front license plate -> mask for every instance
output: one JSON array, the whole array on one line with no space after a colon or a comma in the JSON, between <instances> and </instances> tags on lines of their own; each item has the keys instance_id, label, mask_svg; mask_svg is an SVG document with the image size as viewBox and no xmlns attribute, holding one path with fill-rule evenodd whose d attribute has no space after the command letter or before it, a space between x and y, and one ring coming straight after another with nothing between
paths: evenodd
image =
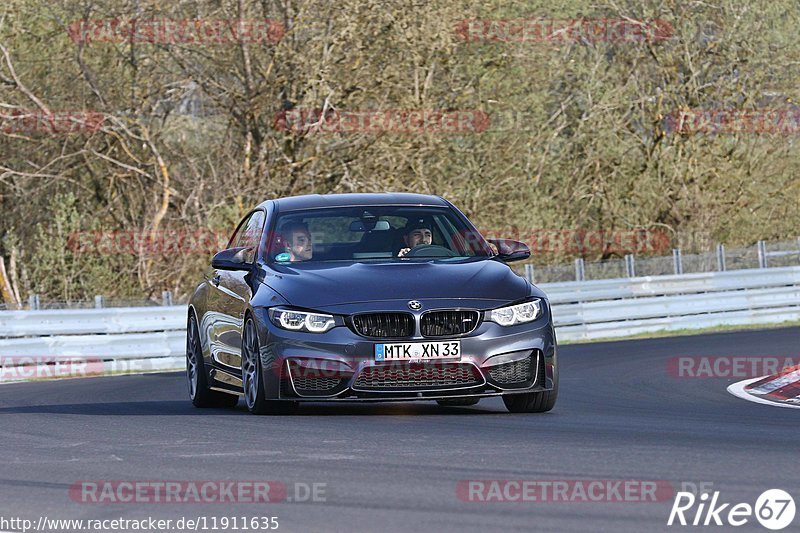
<instances>
[{"instance_id":1,"label":"front license plate","mask_svg":"<svg viewBox=\"0 0 800 533\"><path fill-rule=\"evenodd\" d=\"M409 343L375 344L375 361L400 360L421 360L444 359L460 359L460 341L449 341L445 342Z\"/></svg>"}]
</instances>

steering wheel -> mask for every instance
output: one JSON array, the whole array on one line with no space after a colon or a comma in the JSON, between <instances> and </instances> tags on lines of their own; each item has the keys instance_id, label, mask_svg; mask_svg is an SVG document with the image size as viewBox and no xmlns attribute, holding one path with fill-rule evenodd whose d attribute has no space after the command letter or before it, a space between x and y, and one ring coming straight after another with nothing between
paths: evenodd
<instances>
[{"instance_id":1,"label":"steering wheel","mask_svg":"<svg viewBox=\"0 0 800 533\"><path fill-rule=\"evenodd\" d=\"M444 257L449 258L458 256L457 254L448 248L439 245L427 244L419 245L413 248L402 257L429 257L433 258Z\"/></svg>"}]
</instances>

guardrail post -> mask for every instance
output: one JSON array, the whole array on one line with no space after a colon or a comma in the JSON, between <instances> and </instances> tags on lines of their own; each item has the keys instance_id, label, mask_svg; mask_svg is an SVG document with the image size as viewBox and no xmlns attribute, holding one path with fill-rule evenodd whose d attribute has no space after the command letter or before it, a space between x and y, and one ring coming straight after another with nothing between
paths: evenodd
<instances>
[{"instance_id":1,"label":"guardrail post","mask_svg":"<svg viewBox=\"0 0 800 533\"><path fill-rule=\"evenodd\" d=\"M798 259L800 262L800 237L797 238L798 250Z\"/></svg>"},{"instance_id":2,"label":"guardrail post","mask_svg":"<svg viewBox=\"0 0 800 533\"><path fill-rule=\"evenodd\" d=\"M681 251L678 247L672 250L674 269L674 275L683 275L682 256Z\"/></svg>"},{"instance_id":3,"label":"guardrail post","mask_svg":"<svg viewBox=\"0 0 800 533\"><path fill-rule=\"evenodd\" d=\"M626 254L624 260L625 258L625 264L627 276L632 278L635 277L635 267L634 258L633 254Z\"/></svg>"},{"instance_id":4,"label":"guardrail post","mask_svg":"<svg viewBox=\"0 0 800 533\"><path fill-rule=\"evenodd\" d=\"M529 264L525 264L524 267L525 274L525 278L531 283L534 283L534 270L533 265Z\"/></svg>"},{"instance_id":5,"label":"guardrail post","mask_svg":"<svg viewBox=\"0 0 800 533\"><path fill-rule=\"evenodd\" d=\"M726 271L725 250L724 244L718 244L716 248L717 262L718 271L722 272Z\"/></svg>"},{"instance_id":6,"label":"guardrail post","mask_svg":"<svg viewBox=\"0 0 800 533\"><path fill-rule=\"evenodd\" d=\"M765 242L760 239L757 244L758 246L758 256L759 268L767 268L767 258Z\"/></svg>"},{"instance_id":7,"label":"guardrail post","mask_svg":"<svg viewBox=\"0 0 800 533\"><path fill-rule=\"evenodd\" d=\"M162 294L162 305L167 306L172 306L172 296L171 291L163 291Z\"/></svg>"},{"instance_id":8,"label":"guardrail post","mask_svg":"<svg viewBox=\"0 0 800 533\"><path fill-rule=\"evenodd\" d=\"M585 281L585 266L583 258L576 258L574 264L575 262L575 275L576 281Z\"/></svg>"},{"instance_id":9,"label":"guardrail post","mask_svg":"<svg viewBox=\"0 0 800 533\"><path fill-rule=\"evenodd\" d=\"M95 295L95 308L103 308L104 306L104 297L101 295Z\"/></svg>"},{"instance_id":10,"label":"guardrail post","mask_svg":"<svg viewBox=\"0 0 800 533\"><path fill-rule=\"evenodd\" d=\"M37 294L31 294L29 297L29 306L30 310L39 310L40 308L40 302L39 295Z\"/></svg>"}]
</instances>

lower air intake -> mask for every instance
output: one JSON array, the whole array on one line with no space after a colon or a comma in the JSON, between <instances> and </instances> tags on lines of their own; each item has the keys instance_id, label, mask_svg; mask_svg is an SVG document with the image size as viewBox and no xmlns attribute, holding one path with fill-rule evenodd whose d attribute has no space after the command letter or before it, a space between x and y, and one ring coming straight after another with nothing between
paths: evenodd
<instances>
[{"instance_id":1,"label":"lower air intake","mask_svg":"<svg viewBox=\"0 0 800 533\"><path fill-rule=\"evenodd\" d=\"M499 384L506 385L517 384L526 382L530 382L533 378L533 373L534 367L532 363L533 354L522 360L497 365L490 368L488 373L492 380Z\"/></svg>"},{"instance_id":2,"label":"lower air intake","mask_svg":"<svg viewBox=\"0 0 800 533\"><path fill-rule=\"evenodd\" d=\"M291 380L297 394L304 396L323 396L335 393L343 384L343 378L340 376L333 375L323 370L312 368L305 368L300 366L295 363L290 363Z\"/></svg>"},{"instance_id":3,"label":"lower air intake","mask_svg":"<svg viewBox=\"0 0 800 533\"><path fill-rule=\"evenodd\" d=\"M481 385L483 380L479 372L474 365L458 363L431 364L410 364L366 367L359 375L353 388L364 390L433 389L450 388L464 388Z\"/></svg>"}]
</instances>

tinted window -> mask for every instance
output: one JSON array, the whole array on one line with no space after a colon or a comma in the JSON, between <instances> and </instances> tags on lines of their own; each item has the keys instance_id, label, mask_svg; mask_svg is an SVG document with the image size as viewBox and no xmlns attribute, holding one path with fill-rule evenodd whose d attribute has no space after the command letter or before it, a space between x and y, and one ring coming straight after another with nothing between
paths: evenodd
<instances>
[{"instance_id":1,"label":"tinted window","mask_svg":"<svg viewBox=\"0 0 800 533\"><path fill-rule=\"evenodd\" d=\"M269 259L280 262L309 261L344 261L399 260L421 258L439 258L444 259L483 256L489 255L486 244L480 234L470 228L449 208L405 206L369 206L365 207L330 208L287 212L279 215ZM302 246L310 236L311 249Z\"/></svg>"}]
</instances>

